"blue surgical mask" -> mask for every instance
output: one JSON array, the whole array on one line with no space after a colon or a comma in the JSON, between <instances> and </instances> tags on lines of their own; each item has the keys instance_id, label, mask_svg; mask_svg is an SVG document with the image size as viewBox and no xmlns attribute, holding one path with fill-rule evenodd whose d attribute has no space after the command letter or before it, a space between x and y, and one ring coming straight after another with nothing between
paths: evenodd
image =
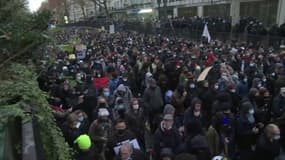
<instances>
[{"instance_id":1,"label":"blue surgical mask","mask_svg":"<svg viewBox=\"0 0 285 160\"><path fill-rule=\"evenodd\" d=\"M110 96L110 92L105 92L103 93L105 97L109 97Z\"/></svg>"},{"instance_id":2,"label":"blue surgical mask","mask_svg":"<svg viewBox=\"0 0 285 160\"><path fill-rule=\"evenodd\" d=\"M83 121L84 119L83 115L82 117L81 115L79 118L79 121Z\"/></svg>"}]
</instances>

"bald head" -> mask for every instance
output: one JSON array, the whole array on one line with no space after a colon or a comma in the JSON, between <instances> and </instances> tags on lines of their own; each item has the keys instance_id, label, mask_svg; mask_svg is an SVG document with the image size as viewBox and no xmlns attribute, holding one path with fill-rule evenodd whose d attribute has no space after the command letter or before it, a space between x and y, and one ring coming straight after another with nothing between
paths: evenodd
<instances>
[{"instance_id":1,"label":"bald head","mask_svg":"<svg viewBox=\"0 0 285 160\"><path fill-rule=\"evenodd\" d=\"M126 143L122 145L120 149L120 155L122 160L126 160L130 157L131 157L133 150L131 144L127 143Z\"/></svg>"},{"instance_id":2,"label":"bald head","mask_svg":"<svg viewBox=\"0 0 285 160\"><path fill-rule=\"evenodd\" d=\"M274 124L268 124L265 128L265 132L266 136L270 139L278 139L277 137L281 138L280 137L280 130L278 126Z\"/></svg>"}]
</instances>

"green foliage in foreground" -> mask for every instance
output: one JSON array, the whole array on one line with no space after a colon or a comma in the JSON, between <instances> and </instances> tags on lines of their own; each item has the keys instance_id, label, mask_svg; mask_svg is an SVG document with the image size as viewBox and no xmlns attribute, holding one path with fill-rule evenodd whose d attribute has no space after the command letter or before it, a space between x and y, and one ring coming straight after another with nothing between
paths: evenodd
<instances>
[{"instance_id":1,"label":"green foliage in foreground","mask_svg":"<svg viewBox=\"0 0 285 160\"><path fill-rule=\"evenodd\" d=\"M19 64L12 64L9 68L5 70L5 75L1 76L0 91L0 118L0 122L7 122L8 118L15 117L21 117L25 121L30 121L34 115L38 118L40 126L40 131L41 139L46 156L46 159L51 160L67 160L71 159L71 151L67 143L66 143L60 130L57 126L54 118L53 113L47 101L47 94L39 89L38 84L36 79L37 75L33 71L32 67L27 67L23 65ZM32 106L32 114L24 114L27 110L27 106Z\"/></svg>"},{"instance_id":2,"label":"green foliage in foreground","mask_svg":"<svg viewBox=\"0 0 285 160\"><path fill-rule=\"evenodd\" d=\"M27 8L27 4L26 0L0 0L0 60L1 66L5 65L9 62L13 61L22 62L29 59L33 58L34 50L40 45L46 42L47 38L46 33L48 26L51 22L52 14L47 11L32 13L29 12Z\"/></svg>"}]
</instances>

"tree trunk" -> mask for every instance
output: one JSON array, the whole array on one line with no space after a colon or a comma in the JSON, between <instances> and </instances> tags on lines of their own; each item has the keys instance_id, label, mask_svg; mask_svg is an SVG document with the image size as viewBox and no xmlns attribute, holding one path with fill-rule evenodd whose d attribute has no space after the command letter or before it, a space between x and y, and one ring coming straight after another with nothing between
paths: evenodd
<instances>
[{"instance_id":1,"label":"tree trunk","mask_svg":"<svg viewBox=\"0 0 285 160\"><path fill-rule=\"evenodd\" d=\"M69 8L67 2L67 0L65 0L64 3L64 9L65 11L64 16L67 16L68 20L71 20L69 19L70 17L69 12Z\"/></svg>"},{"instance_id":2,"label":"tree trunk","mask_svg":"<svg viewBox=\"0 0 285 160\"><path fill-rule=\"evenodd\" d=\"M85 10L83 6L81 6L81 8L84 20L86 19L86 17Z\"/></svg>"},{"instance_id":3,"label":"tree trunk","mask_svg":"<svg viewBox=\"0 0 285 160\"><path fill-rule=\"evenodd\" d=\"M94 17L97 13L97 8L98 4L97 4L96 0L90 0L93 2L94 6Z\"/></svg>"},{"instance_id":4,"label":"tree trunk","mask_svg":"<svg viewBox=\"0 0 285 160\"><path fill-rule=\"evenodd\" d=\"M111 18L109 12L108 8L107 7L107 2L108 1L104 0L104 4L102 5L104 5L104 9L106 14L106 16L109 20Z\"/></svg>"},{"instance_id":5,"label":"tree trunk","mask_svg":"<svg viewBox=\"0 0 285 160\"><path fill-rule=\"evenodd\" d=\"M96 15L97 11L97 4L94 0L94 17Z\"/></svg>"}]
</instances>

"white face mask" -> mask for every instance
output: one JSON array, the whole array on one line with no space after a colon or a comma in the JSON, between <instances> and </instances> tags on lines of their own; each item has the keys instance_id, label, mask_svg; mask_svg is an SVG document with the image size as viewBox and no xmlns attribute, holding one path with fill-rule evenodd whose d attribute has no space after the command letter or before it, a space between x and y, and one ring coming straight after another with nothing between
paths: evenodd
<instances>
[{"instance_id":1,"label":"white face mask","mask_svg":"<svg viewBox=\"0 0 285 160\"><path fill-rule=\"evenodd\" d=\"M275 73L273 73L270 75L275 76Z\"/></svg>"},{"instance_id":2,"label":"white face mask","mask_svg":"<svg viewBox=\"0 0 285 160\"><path fill-rule=\"evenodd\" d=\"M215 90L218 90L219 88L218 84L217 86L216 84L214 87Z\"/></svg>"},{"instance_id":3,"label":"white face mask","mask_svg":"<svg viewBox=\"0 0 285 160\"><path fill-rule=\"evenodd\" d=\"M135 110L139 109L139 105L137 104L135 105L133 105L133 109Z\"/></svg>"},{"instance_id":4,"label":"white face mask","mask_svg":"<svg viewBox=\"0 0 285 160\"><path fill-rule=\"evenodd\" d=\"M194 111L194 116L198 117L199 115L200 117L200 111L196 111L195 113Z\"/></svg>"},{"instance_id":5,"label":"white face mask","mask_svg":"<svg viewBox=\"0 0 285 160\"><path fill-rule=\"evenodd\" d=\"M254 114L254 110L252 109L250 109L249 112L249 114Z\"/></svg>"},{"instance_id":6,"label":"white face mask","mask_svg":"<svg viewBox=\"0 0 285 160\"><path fill-rule=\"evenodd\" d=\"M273 140L279 140L280 139L280 135L277 135L273 137Z\"/></svg>"},{"instance_id":7,"label":"white face mask","mask_svg":"<svg viewBox=\"0 0 285 160\"><path fill-rule=\"evenodd\" d=\"M190 88L193 88L191 89L195 88L195 84L190 84Z\"/></svg>"},{"instance_id":8,"label":"white face mask","mask_svg":"<svg viewBox=\"0 0 285 160\"><path fill-rule=\"evenodd\" d=\"M285 97L285 87L282 87L280 91L281 96L284 97Z\"/></svg>"},{"instance_id":9,"label":"white face mask","mask_svg":"<svg viewBox=\"0 0 285 160\"><path fill-rule=\"evenodd\" d=\"M229 90L233 93L236 93L236 90L234 89Z\"/></svg>"},{"instance_id":10,"label":"white face mask","mask_svg":"<svg viewBox=\"0 0 285 160\"><path fill-rule=\"evenodd\" d=\"M75 128L79 128L81 124L81 122L77 122L76 126L75 127Z\"/></svg>"}]
</instances>

